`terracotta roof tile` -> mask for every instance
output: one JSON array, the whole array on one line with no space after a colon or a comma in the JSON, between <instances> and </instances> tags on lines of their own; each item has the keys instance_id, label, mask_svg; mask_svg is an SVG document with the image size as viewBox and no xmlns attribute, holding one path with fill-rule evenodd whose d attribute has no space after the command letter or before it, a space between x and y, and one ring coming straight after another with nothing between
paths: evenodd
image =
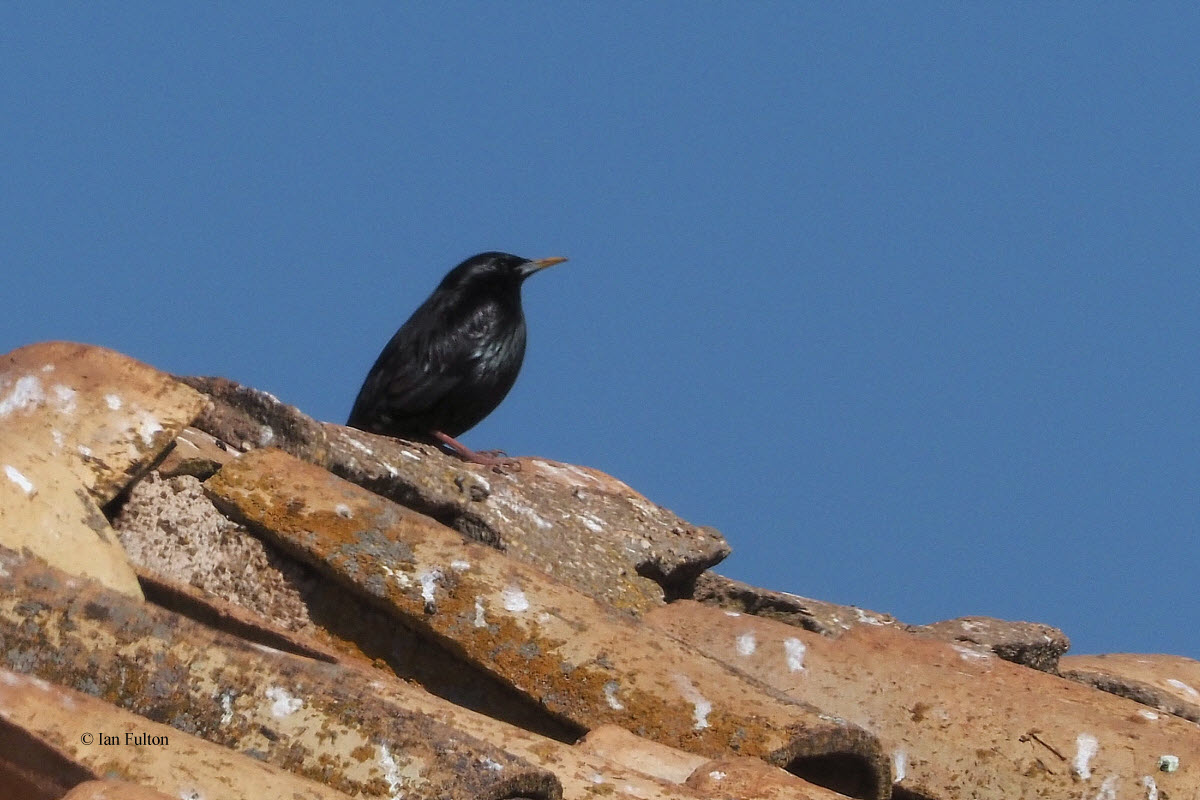
<instances>
[{"instance_id":1,"label":"terracotta roof tile","mask_svg":"<svg viewBox=\"0 0 1200 800\"><path fill-rule=\"evenodd\" d=\"M913 627L884 614L750 586L706 571L729 551L720 533L685 522L610 476L582 467L526 457L520 470L499 473L462 462L440 450L318 422L268 394L218 378L175 379L103 348L48 342L0 358L0 797L190 796L180 779L206 780L203 797L361 797L699 800L703 798L904 798L1174 798L1200 796L1200 684L1197 661L1163 656L1063 657L1067 637L1050 626L972 617ZM86 748L80 730L161 731L172 747Z\"/></svg>"},{"instance_id":2,"label":"terracotta roof tile","mask_svg":"<svg viewBox=\"0 0 1200 800\"><path fill-rule=\"evenodd\" d=\"M1063 676L1131 699L1167 713L1182 717L1193 722L1200 722L1200 662L1188 658L1166 655L1120 654L1067 656L1060 660L1060 668Z\"/></svg>"},{"instance_id":3,"label":"terracotta roof tile","mask_svg":"<svg viewBox=\"0 0 1200 800\"><path fill-rule=\"evenodd\" d=\"M646 620L794 697L817 703L877 734L892 757L893 777L898 787L924 797L1075 797L1083 784L1091 794L1142 792L1151 784L1166 796L1193 796L1200 787L1200 728L1168 717L1150 720L1137 704L970 649L884 627L860 626L834 639L769 620L728 612L691 602L680 602L652 612ZM1173 755L1190 768L1160 773L1160 757Z\"/></svg>"},{"instance_id":4,"label":"terracotta roof tile","mask_svg":"<svg viewBox=\"0 0 1200 800\"><path fill-rule=\"evenodd\" d=\"M605 722L620 724L654 740L702 754L718 755L731 748L784 765L809 757L841 752L857 755L869 771L880 772L875 742L851 724L765 692L718 664L530 567L463 538L434 520L401 507L277 450L265 449L243 455L205 482L211 497L230 515L273 539L280 546L413 628L452 648L459 656L523 693L551 713L586 729Z\"/></svg>"}]
</instances>

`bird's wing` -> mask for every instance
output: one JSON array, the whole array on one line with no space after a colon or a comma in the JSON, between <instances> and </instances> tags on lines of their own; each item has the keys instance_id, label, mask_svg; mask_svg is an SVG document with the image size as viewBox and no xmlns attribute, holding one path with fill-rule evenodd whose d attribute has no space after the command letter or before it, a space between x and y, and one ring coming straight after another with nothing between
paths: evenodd
<instances>
[{"instance_id":1,"label":"bird's wing","mask_svg":"<svg viewBox=\"0 0 1200 800\"><path fill-rule=\"evenodd\" d=\"M429 412L468 377L481 356L481 345L488 333L487 320L483 315L475 314L458 321L444 320L441 325L404 325L394 338L395 347L390 344L388 363L378 365L373 377L380 382L372 393L389 416L397 421Z\"/></svg>"}]
</instances>

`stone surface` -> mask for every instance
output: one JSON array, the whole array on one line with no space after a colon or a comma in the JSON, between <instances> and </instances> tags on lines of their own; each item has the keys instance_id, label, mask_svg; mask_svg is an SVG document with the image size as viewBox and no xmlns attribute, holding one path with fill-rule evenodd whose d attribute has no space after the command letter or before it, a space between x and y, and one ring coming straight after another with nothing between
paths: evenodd
<instances>
[{"instance_id":1,"label":"stone surface","mask_svg":"<svg viewBox=\"0 0 1200 800\"><path fill-rule=\"evenodd\" d=\"M730 749L784 766L838 752L859 758L864 774L877 780L885 768L873 740L857 728L747 683L731 670L552 579L540 571L459 536L445 526L277 450L257 450L231 462L205 484L220 509L276 541L283 548L415 630L529 697L552 715L569 720L585 730L606 722L621 725L648 738L708 756L725 755Z\"/></svg>"},{"instance_id":2,"label":"stone surface","mask_svg":"<svg viewBox=\"0 0 1200 800\"><path fill-rule=\"evenodd\" d=\"M557 798L560 788L551 774L416 711L382 700L354 669L283 653L212 630L147 603L139 603L96 583L57 572L40 561L0 549L0 666L90 694L139 715L201 737L345 793L365 797L515 797Z\"/></svg>"},{"instance_id":3,"label":"stone surface","mask_svg":"<svg viewBox=\"0 0 1200 800\"><path fill-rule=\"evenodd\" d=\"M1013 798L1146 797L1150 787L1160 797L1193 797L1200 791L1200 728L1169 716L1156 714L1128 700L1101 693L1052 675L1018 666L974 649L907 633L892 627L861 625L833 639L771 620L728 612L691 602L680 602L652 612L645 620L794 697L813 701L877 734L890 754L896 788L925 798ZM1158 766L1163 755L1177 756L1180 766L1175 772L1161 772Z\"/></svg>"},{"instance_id":4,"label":"stone surface","mask_svg":"<svg viewBox=\"0 0 1200 800\"><path fill-rule=\"evenodd\" d=\"M199 480L188 475L165 479L153 471L133 487L112 524L132 562L145 571L193 587L210 596L222 598L243 607L287 630L313 629L299 586L306 579L303 573L254 536L219 513L206 496Z\"/></svg>"},{"instance_id":5,"label":"stone surface","mask_svg":"<svg viewBox=\"0 0 1200 800\"><path fill-rule=\"evenodd\" d=\"M152 464L181 430L207 403L202 395L146 365L104 348L52 341L22 348L0 357L0 543L16 549L26 548L62 569L95 578L120 591L141 598L136 577L100 509Z\"/></svg>"},{"instance_id":6,"label":"stone surface","mask_svg":"<svg viewBox=\"0 0 1200 800\"><path fill-rule=\"evenodd\" d=\"M911 628L914 633L925 634L948 641L977 645L1008 661L1052 673L1057 671L1059 659L1069 648L1070 641L1060 629L1039 623L1008 621L987 617L969 616Z\"/></svg>"},{"instance_id":7,"label":"stone surface","mask_svg":"<svg viewBox=\"0 0 1200 800\"><path fill-rule=\"evenodd\" d=\"M1064 677L1128 698L1166 713L1175 715L1194 722L1200 722L1200 662L1179 656L1140 654L1072 655L1060 660L1061 673Z\"/></svg>"},{"instance_id":8,"label":"stone surface","mask_svg":"<svg viewBox=\"0 0 1200 800\"><path fill-rule=\"evenodd\" d=\"M0 669L0 719L31 733L42 742L60 752L89 774L122 780L107 796L114 798L149 796L132 794L135 784L144 792L161 792L173 797L202 797L206 800L238 800L250 797L287 797L299 800L345 800L345 795L262 762L121 709L89 695L22 674ZM89 743L81 739L90 735Z\"/></svg>"}]
</instances>

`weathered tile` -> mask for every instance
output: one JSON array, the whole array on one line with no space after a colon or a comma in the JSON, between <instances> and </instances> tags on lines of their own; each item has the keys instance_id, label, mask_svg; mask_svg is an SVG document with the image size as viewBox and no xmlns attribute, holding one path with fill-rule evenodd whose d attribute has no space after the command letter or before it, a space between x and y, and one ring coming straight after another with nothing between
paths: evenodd
<instances>
[{"instance_id":1,"label":"weathered tile","mask_svg":"<svg viewBox=\"0 0 1200 800\"><path fill-rule=\"evenodd\" d=\"M726 756L716 759L707 759L645 739L617 726L605 725L593 730L575 746L580 749L631 769L717 797L736 797L742 800L844 800L845 795L811 783L758 759L741 756Z\"/></svg>"},{"instance_id":2,"label":"weathered tile","mask_svg":"<svg viewBox=\"0 0 1200 800\"><path fill-rule=\"evenodd\" d=\"M73 470L99 505L105 505L138 476L169 446L179 433L208 404L203 395L143 363L105 348L64 342L49 342L26 346L0 357L0 435L23 439L41 451L43 461L61 462Z\"/></svg>"},{"instance_id":3,"label":"weathered tile","mask_svg":"<svg viewBox=\"0 0 1200 800\"><path fill-rule=\"evenodd\" d=\"M404 706L380 701L361 674L349 668L284 653L212 630L147 603L139 603L93 582L65 575L35 560L0 548L0 666L91 694L139 715L230 748L348 794L369 797L391 797L401 793L414 797L557 797L558 789L553 775Z\"/></svg>"},{"instance_id":4,"label":"weathered tile","mask_svg":"<svg viewBox=\"0 0 1200 800\"><path fill-rule=\"evenodd\" d=\"M1065 677L1133 700L1164 712L1200 723L1200 662L1184 657L1154 654L1106 654L1094 655L1066 656L1060 662L1061 674Z\"/></svg>"},{"instance_id":5,"label":"weathered tile","mask_svg":"<svg viewBox=\"0 0 1200 800\"><path fill-rule=\"evenodd\" d=\"M910 628L914 633L928 635L948 641L977 645L1008 661L1051 673L1056 673L1060 657L1070 648L1069 640L1061 630L1041 623L1009 621L988 617L968 616Z\"/></svg>"},{"instance_id":6,"label":"weathered tile","mask_svg":"<svg viewBox=\"0 0 1200 800\"><path fill-rule=\"evenodd\" d=\"M498 473L486 467L464 462L433 447L371 434L334 424L321 424L269 394L219 378L182 377L182 381L209 395L213 405L195 422L197 428L242 451L273 446L439 520L470 537L507 552L612 605L636 611L660 605L664 592L674 595L699 573L728 556L729 546L713 528L689 524L612 477L591 469L535 458L520 458L521 471Z\"/></svg>"},{"instance_id":7,"label":"weathered tile","mask_svg":"<svg viewBox=\"0 0 1200 800\"><path fill-rule=\"evenodd\" d=\"M25 732L62 754L89 774L122 780L107 786L76 787L78 797L149 798L161 792L175 798L202 797L206 800L239 800L250 797L286 797L298 800L347 800L345 795L252 758L124 710L86 694L19 673L0 668L0 720Z\"/></svg>"},{"instance_id":8,"label":"weathered tile","mask_svg":"<svg viewBox=\"0 0 1200 800\"><path fill-rule=\"evenodd\" d=\"M858 625L895 626L904 628L904 624L890 615L803 597L786 592L760 588L711 572L705 572L697 578L692 591L686 596L690 599L731 611L756 615L822 634L836 636Z\"/></svg>"},{"instance_id":9,"label":"weathered tile","mask_svg":"<svg viewBox=\"0 0 1200 800\"><path fill-rule=\"evenodd\" d=\"M756 616L734 614L692 602L679 602L650 613L647 621L792 696L813 701L877 734L891 755L896 787L926 798L1056 798L1145 796L1192 797L1200 790L1200 727L1046 673L1020 667L978 650L918 636L887 627L862 625L834 639ZM1159 768L1166 756L1177 759L1178 769L1166 772Z\"/></svg>"},{"instance_id":10,"label":"weathered tile","mask_svg":"<svg viewBox=\"0 0 1200 800\"><path fill-rule=\"evenodd\" d=\"M548 711L586 729L609 721L655 740L714 757L733 750L784 765L797 765L814 756L854 755L864 773L877 779L885 768L873 740L862 731L804 705L792 703L743 680L731 670L552 579L536 569L462 537L434 521L276 450L257 450L225 466L205 484L218 506L346 587L354 589L405 624L443 644L471 664L517 688Z\"/></svg>"}]
</instances>

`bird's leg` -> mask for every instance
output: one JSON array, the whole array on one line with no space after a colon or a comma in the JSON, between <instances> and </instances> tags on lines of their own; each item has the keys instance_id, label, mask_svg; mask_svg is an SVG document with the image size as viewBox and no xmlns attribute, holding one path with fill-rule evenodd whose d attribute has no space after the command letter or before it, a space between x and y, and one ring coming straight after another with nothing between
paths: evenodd
<instances>
[{"instance_id":1,"label":"bird's leg","mask_svg":"<svg viewBox=\"0 0 1200 800\"><path fill-rule=\"evenodd\" d=\"M503 455L502 451L477 452L472 450L452 437L440 431L431 431L432 436L465 461L495 468L505 468L519 470L521 466L519 460L497 457L497 452Z\"/></svg>"}]
</instances>

